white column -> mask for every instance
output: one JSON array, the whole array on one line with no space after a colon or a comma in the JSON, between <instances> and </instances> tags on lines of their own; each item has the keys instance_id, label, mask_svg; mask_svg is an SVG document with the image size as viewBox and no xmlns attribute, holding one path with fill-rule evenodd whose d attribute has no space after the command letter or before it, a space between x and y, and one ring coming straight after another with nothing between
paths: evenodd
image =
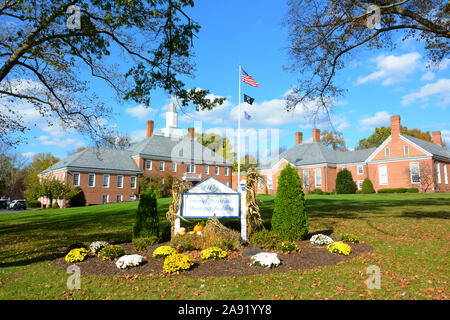
<instances>
[{"instance_id":1,"label":"white column","mask_svg":"<svg viewBox=\"0 0 450 320\"><path fill-rule=\"evenodd\" d=\"M241 208L241 236L245 244L246 242L247 244L247 219L246 217L247 213L246 196L246 192L245 188L246 187L242 188L239 182L238 188L239 188L241 203L240 202Z\"/></svg>"},{"instance_id":2,"label":"white column","mask_svg":"<svg viewBox=\"0 0 450 320\"><path fill-rule=\"evenodd\" d=\"M180 224L181 218L180 220L181 212L181 199L178 206L178 208L177 215L174 222L174 235L177 235L179 233L180 229Z\"/></svg>"}]
</instances>

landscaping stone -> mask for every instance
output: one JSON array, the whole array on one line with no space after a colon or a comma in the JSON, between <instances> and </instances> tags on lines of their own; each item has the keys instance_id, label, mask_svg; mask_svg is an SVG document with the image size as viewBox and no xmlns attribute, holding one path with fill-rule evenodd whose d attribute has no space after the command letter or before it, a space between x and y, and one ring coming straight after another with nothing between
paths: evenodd
<instances>
[{"instance_id":1,"label":"landscaping stone","mask_svg":"<svg viewBox=\"0 0 450 320\"><path fill-rule=\"evenodd\" d=\"M243 250L242 255L245 257L250 257L257 254L262 252L262 249L258 248L260 247L252 246L254 247L247 248Z\"/></svg>"}]
</instances>

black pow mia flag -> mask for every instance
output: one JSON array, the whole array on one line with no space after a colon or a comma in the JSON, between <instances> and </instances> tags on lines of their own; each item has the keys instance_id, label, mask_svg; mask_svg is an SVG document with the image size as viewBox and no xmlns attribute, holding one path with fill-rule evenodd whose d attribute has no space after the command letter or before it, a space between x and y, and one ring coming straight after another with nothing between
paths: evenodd
<instances>
[{"instance_id":1,"label":"black pow mia flag","mask_svg":"<svg viewBox=\"0 0 450 320\"><path fill-rule=\"evenodd\" d=\"M244 95L244 102L248 103L248 104L252 105L255 99L250 97L251 96L249 96L245 94Z\"/></svg>"}]
</instances>

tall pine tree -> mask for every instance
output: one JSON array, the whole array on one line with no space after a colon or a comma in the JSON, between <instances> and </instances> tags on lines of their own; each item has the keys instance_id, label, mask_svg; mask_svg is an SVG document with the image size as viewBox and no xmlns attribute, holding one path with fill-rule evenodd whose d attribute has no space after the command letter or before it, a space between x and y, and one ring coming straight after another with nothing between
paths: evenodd
<instances>
[{"instance_id":1,"label":"tall pine tree","mask_svg":"<svg viewBox=\"0 0 450 320\"><path fill-rule=\"evenodd\" d=\"M304 194L299 176L297 170L288 164L282 171L278 179L278 183L272 219L272 230L280 235L283 240L294 241L306 238L308 231L308 224Z\"/></svg>"}]
</instances>

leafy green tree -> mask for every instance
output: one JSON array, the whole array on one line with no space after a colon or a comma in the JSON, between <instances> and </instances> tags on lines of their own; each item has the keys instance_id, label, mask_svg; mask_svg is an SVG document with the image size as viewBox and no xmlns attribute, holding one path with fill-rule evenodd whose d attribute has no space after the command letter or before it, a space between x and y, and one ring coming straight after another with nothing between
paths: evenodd
<instances>
[{"instance_id":1,"label":"leafy green tree","mask_svg":"<svg viewBox=\"0 0 450 320\"><path fill-rule=\"evenodd\" d=\"M284 240L292 241L304 239L308 233L308 223L304 193L301 184L300 178L296 169L288 164L281 172L279 177L272 218L272 230L280 235L280 237Z\"/></svg>"},{"instance_id":2,"label":"leafy green tree","mask_svg":"<svg viewBox=\"0 0 450 320\"><path fill-rule=\"evenodd\" d=\"M39 196L39 179L38 174L45 170L60 160L49 153L40 153L35 155L34 156L32 161L27 167L27 174L24 180L26 187L25 194L27 200L37 200Z\"/></svg>"},{"instance_id":3,"label":"leafy green tree","mask_svg":"<svg viewBox=\"0 0 450 320\"><path fill-rule=\"evenodd\" d=\"M66 196L68 207L81 207L86 205L86 201L84 193L81 187L78 186L73 188L66 194Z\"/></svg>"},{"instance_id":4,"label":"leafy green tree","mask_svg":"<svg viewBox=\"0 0 450 320\"><path fill-rule=\"evenodd\" d=\"M368 194L375 193L375 190L371 181L369 178L365 178L362 184L362 187L361 192L364 194Z\"/></svg>"},{"instance_id":5,"label":"leafy green tree","mask_svg":"<svg viewBox=\"0 0 450 320\"><path fill-rule=\"evenodd\" d=\"M40 186L38 191L39 195L45 197L49 199L49 203L52 204L54 199L65 198L67 194L71 191L70 187L68 186L64 183L56 179L49 177L51 178L43 178L40 183Z\"/></svg>"},{"instance_id":6,"label":"leafy green tree","mask_svg":"<svg viewBox=\"0 0 450 320\"><path fill-rule=\"evenodd\" d=\"M337 130L330 131L324 130L321 133L320 141L326 145L331 147L333 150L342 151L348 151L345 141L341 132Z\"/></svg>"},{"instance_id":7,"label":"leafy green tree","mask_svg":"<svg viewBox=\"0 0 450 320\"><path fill-rule=\"evenodd\" d=\"M192 49L194 40L200 29L200 25L190 17L188 12L194 5L194 0L64 0L58 1L36 0L6 0L0 2L0 19L2 23L0 42L0 97L9 100L0 111L0 140L10 144L18 143L17 136L29 129L20 111L13 107L19 103L29 103L50 123L57 122L67 128L73 128L90 136L100 143L109 141L116 135L104 119L110 118L112 109L91 90L91 83L100 80L115 90L118 98L137 102L146 105L150 105L151 93L162 88L168 95L177 97L184 108L192 102L197 110L210 109L224 102L224 98L209 99L207 90L196 88L189 89L181 79L193 75L195 68ZM86 68L90 72L87 77L79 78Z\"/></svg>"},{"instance_id":8,"label":"leafy green tree","mask_svg":"<svg viewBox=\"0 0 450 320\"><path fill-rule=\"evenodd\" d=\"M352 175L350 171L346 169L343 169L338 172L336 179L336 193L339 194L351 194L355 193L356 189L356 186L353 179Z\"/></svg>"},{"instance_id":9,"label":"leafy green tree","mask_svg":"<svg viewBox=\"0 0 450 320\"><path fill-rule=\"evenodd\" d=\"M137 212L133 226L133 238L142 238L159 237L159 221L157 209L157 200L153 190L149 189L141 193L138 207Z\"/></svg>"}]
</instances>

